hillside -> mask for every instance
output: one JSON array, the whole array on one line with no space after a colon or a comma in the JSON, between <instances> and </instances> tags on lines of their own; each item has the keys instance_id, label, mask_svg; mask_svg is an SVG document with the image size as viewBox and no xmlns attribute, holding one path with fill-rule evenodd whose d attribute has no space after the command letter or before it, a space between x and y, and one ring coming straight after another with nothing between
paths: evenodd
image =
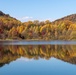
<instances>
[{"instance_id":1,"label":"hillside","mask_svg":"<svg viewBox=\"0 0 76 75\"><path fill-rule=\"evenodd\" d=\"M16 26L21 25L21 22L18 20L12 17L8 14L6 14L1 11L0 12L0 39L4 39L7 38L8 34L8 30L9 32L11 28L12 29L14 27L18 27Z\"/></svg>"},{"instance_id":2,"label":"hillside","mask_svg":"<svg viewBox=\"0 0 76 75\"><path fill-rule=\"evenodd\" d=\"M76 23L76 14L72 14L67 16L66 16L62 18L58 19L54 21L53 22L53 23L63 21L67 20L72 22L75 23Z\"/></svg>"},{"instance_id":3,"label":"hillside","mask_svg":"<svg viewBox=\"0 0 76 75\"><path fill-rule=\"evenodd\" d=\"M16 39L17 40L76 40L76 14L70 15L63 18L57 20L53 22L51 22L48 20L40 22L39 20L29 21L23 23L18 20L17 19L12 17L8 14L6 14L1 11L0 12L0 40L8 40L6 39L12 40Z\"/></svg>"},{"instance_id":4,"label":"hillside","mask_svg":"<svg viewBox=\"0 0 76 75\"><path fill-rule=\"evenodd\" d=\"M12 17L8 14L6 14L1 11L0 12L0 26L4 26L5 27L8 29L12 28L12 27L17 25L20 24L21 24L21 22L15 18Z\"/></svg>"}]
</instances>

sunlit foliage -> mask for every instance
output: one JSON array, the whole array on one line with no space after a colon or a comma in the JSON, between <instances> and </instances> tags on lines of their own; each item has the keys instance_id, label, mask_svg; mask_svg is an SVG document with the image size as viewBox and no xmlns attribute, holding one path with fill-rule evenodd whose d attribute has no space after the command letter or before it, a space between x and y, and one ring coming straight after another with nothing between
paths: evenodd
<instances>
[{"instance_id":1,"label":"sunlit foliage","mask_svg":"<svg viewBox=\"0 0 76 75\"><path fill-rule=\"evenodd\" d=\"M0 13L0 39L16 39L20 40L18 39L22 40L20 39L28 40L26 39L39 40L76 40L76 23L71 21L72 20L66 19L62 19L58 21L52 22L51 22L48 20L40 22L39 21L39 20L25 22L23 23L14 18L13 18L8 15L1 12Z\"/></svg>"}]
</instances>

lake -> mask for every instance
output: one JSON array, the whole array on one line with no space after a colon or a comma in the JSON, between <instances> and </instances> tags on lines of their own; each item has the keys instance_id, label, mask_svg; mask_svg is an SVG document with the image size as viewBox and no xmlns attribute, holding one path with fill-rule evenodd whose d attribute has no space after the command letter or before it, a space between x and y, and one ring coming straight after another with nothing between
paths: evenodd
<instances>
[{"instance_id":1,"label":"lake","mask_svg":"<svg viewBox=\"0 0 76 75\"><path fill-rule=\"evenodd\" d=\"M76 42L74 41L2 41L4 42L0 42L0 75L76 75Z\"/></svg>"}]
</instances>

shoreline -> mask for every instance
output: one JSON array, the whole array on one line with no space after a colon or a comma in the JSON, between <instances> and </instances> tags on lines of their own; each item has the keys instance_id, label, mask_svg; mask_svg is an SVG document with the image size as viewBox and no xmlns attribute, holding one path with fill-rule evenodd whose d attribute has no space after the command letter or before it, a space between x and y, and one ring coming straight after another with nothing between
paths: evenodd
<instances>
[{"instance_id":1,"label":"shoreline","mask_svg":"<svg viewBox=\"0 0 76 75\"><path fill-rule=\"evenodd\" d=\"M10 41L8 42L13 41L75 41L76 43L76 40L50 40L38 39L40 40L36 39L32 39L20 40L15 40L11 39L7 40L1 40L0 38L0 42L3 42Z\"/></svg>"},{"instance_id":2,"label":"shoreline","mask_svg":"<svg viewBox=\"0 0 76 75\"><path fill-rule=\"evenodd\" d=\"M71 40L71 41L58 40L49 40L51 41L43 40L0 40L0 45L76 45L76 41Z\"/></svg>"}]
</instances>

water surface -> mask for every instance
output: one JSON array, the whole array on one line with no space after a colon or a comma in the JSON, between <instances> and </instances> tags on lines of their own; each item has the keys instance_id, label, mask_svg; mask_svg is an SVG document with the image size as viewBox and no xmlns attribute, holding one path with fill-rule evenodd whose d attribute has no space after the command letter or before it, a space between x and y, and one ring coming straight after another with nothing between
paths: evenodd
<instances>
[{"instance_id":1,"label":"water surface","mask_svg":"<svg viewBox=\"0 0 76 75\"><path fill-rule=\"evenodd\" d=\"M17 46L17 42L12 45L11 43L0 45L0 74L3 75L76 75L76 45L72 43L71 45L71 43L69 44L68 42L64 42L64 44L61 43L57 41L58 43L59 44L55 43L55 44L51 42L51 44L44 44L46 43L42 44L36 43L37 44L32 44L32 41L31 44L25 44L25 43L21 45L22 44L18 44Z\"/></svg>"}]
</instances>

